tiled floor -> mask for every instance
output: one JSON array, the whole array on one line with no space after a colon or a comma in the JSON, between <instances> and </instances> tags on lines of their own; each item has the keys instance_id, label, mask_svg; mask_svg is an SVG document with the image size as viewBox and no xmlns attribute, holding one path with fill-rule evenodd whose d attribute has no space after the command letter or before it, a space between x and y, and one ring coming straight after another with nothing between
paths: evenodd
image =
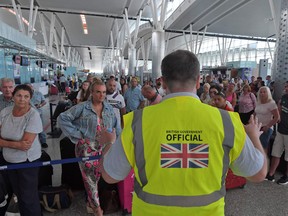
<instances>
[{"instance_id":1,"label":"tiled floor","mask_svg":"<svg viewBox=\"0 0 288 216\"><path fill-rule=\"evenodd\" d=\"M234 189L227 191L225 213L226 216L271 216L288 216L288 207L287 203L288 191L288 186L282 186L275 183L265 181L257 184L248 182L244 189ZM44 216L54 215L61 216L81 216L90 215L86 213L84 191L75 191L74 193L75 197L71 207L65 210L61 210L55 213L50 213L44 212ZM49 147L45 150L48 152L52 159L60 159L60 148L59 141L64 137L62 133L61 137L52 139L48 137L47 142ZM61 166L59 165L54 166L53 185L61 185ZM50 118L49 109L49 104L45 106L44 117L46 119L44 125L49 126L49 118ZM122 215L121 211L109 215L112 216ZM52 100L57 100L59 99L56 95ZM52 129L48 127L46 131L48 132ZM280 177L279 173L276 178Z\"/></svg>"}]
</instances>

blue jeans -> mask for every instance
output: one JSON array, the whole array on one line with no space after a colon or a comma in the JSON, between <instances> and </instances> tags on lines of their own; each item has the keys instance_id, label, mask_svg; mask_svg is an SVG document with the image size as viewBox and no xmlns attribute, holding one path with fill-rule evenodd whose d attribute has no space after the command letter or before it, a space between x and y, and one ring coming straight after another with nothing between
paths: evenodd
<instances>
[{"instance_id":1,"label":"blue jeans","mask_svg":"<svg viewBox=\"0 0 288 216\"><path fill-rule=\"evenodd\" d=\"M262 133L260 137L260 140L263 148L265 149L269 148L268 147L271 136L273 132L273 131L270 127L267 131Z\"/></svg>"}]
</instances>

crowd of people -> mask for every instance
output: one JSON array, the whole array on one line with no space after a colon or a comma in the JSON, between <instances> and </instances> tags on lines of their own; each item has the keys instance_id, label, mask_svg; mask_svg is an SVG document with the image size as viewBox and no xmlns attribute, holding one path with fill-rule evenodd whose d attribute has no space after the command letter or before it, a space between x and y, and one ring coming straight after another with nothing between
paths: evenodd
<instances>
[{"instance_id":1,"label":"crowd of people","mask_svg":"<svg viewBox=\"0 0 288 216\"><path fill-rule=\"evenodd\" d=\"M101 160L79 162L87 198L87 210L98 216L104 215L99 202L98 183L101 175L109 184L123 180L133 168L135 174L135 194L133 198L133 214L138 215L200 215L224 215L225 175L229 167L237 174L255 182L265 179L275 182L274 175L282 154L285 150L285 160L288 161L287 137L288 131L288 83L286 83L284 93L278 107L273 98L274 84L270 75L266 77L266 84L261 77L242 80L239 76L228 80L208 74L201 84L198 58L190 51L178 50L166 56L161 65L162 77L153 82L149 79L141 86L137 77L120 77L120 83L114 74L104 81L90 74L80 87L78 93L72 92L75 96L73 106L60 111L57 115L57 121L64 134L75 144L75 153L77 157L102 156ZM0 121L1 131L0 146L2 150L0 159L1 165L19 163L29 163L39 160L41 153L41 147L47 147L46 140L41 119L41 108L46 104L45 99L35 91L31 85L19 85L15 88L13 79L2 78L0 86L3 93L0 97ZM42 215L37 190L38 168L0 171L8 187L9 194L8 203L13 193L18 197L20 215ZM272 151L271 167L268 173L266 157L269 153L271 135L278 122L278 129ZM189 155L190 159L173 159L173 152ZM276 182L283 185L288 183L288 171ZM67 81L60 77L58 81L61 91L67 87ZM5 215L6 208L0 208L0 215ZM74 80L71 89L79 89ZM161 182L165 178L165 185ZM197 158L192 158L197 154Z\"/></svg>"}]
</instances>

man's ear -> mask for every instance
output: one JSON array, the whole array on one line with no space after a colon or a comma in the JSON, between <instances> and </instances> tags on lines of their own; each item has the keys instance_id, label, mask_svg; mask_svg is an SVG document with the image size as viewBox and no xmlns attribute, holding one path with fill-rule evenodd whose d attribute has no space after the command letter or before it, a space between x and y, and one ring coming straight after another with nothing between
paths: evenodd
<instances>
[{"instance_id":1,"label":"man's ear","mask_svg":"<svg viewBox=\"0 0 288 216\"><path fill-rule=\"evenodd\" d=\"M201 80L200 73L197 77L196 82L196 89L198 90L200 87L200 78Z\"/></svg>"},{"instance_id":2,"label":"man's ear","mask_svg":"<svg viewBox=\"0 0 288 216\"><path fill-rule=\"evenodd\" d=\"M161 80L162 84L162 88L166 90L167 88L166 80L162 75Z\"/></svg>"}]
</instances>

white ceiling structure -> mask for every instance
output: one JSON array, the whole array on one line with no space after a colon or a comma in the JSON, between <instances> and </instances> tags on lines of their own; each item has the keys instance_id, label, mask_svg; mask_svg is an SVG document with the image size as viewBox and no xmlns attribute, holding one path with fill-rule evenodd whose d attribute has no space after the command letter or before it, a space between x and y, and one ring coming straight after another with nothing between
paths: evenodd
<instances>
[{"instance_id":1,"label":"white ceiling structure","mask_svg":"<svg viewBox=\"0 0 288 216\"><path fill-rule=\"evenodd\" d=\"M139 29L138 38L143 37L146 42L151 38L153 18L152 20L151 1L154 1L160 9L162 0L60 0L34 0L34 6L38 6L38 14L41 12L44 16L46 31L49 37L51 14L54 13L56 18L55 27L58 37L59 42L61 39L61 26L65 29L64 45L67 53L69 46L76 49L83 61L84 68L93 71L101 72L105 66L103 62L105 53L111 49L112 44L111 39L113 38L114 48L119 44L120 30L124 28L123 13L127 7L130 26L135 22L140 10L143 11L141 18L144 23ZM276 33L278 30L281 0L184 0L182 4L175 10L171 16L167 18L164 29L167 31L174 31L168 39L177 37L184 30L188 31L191 23L193 27L193 31L203 31L206 25L208 34L227 34L231 35L267 38L276 38ZM0 20L6 23L16 29L19 29L16 16L6 9L13 9L11 0L0 0ZM44 41L39 18L37 18L33 37L37 42L38 45L44 44ZM30 0L16 0L14 1L21 6L22 16L29 21L29 14ZM80 14L85 14L87 23L88 34L84 34L80 16ZM141 46L138 41L136 47Z\"/></svg>"}]
</instances>

